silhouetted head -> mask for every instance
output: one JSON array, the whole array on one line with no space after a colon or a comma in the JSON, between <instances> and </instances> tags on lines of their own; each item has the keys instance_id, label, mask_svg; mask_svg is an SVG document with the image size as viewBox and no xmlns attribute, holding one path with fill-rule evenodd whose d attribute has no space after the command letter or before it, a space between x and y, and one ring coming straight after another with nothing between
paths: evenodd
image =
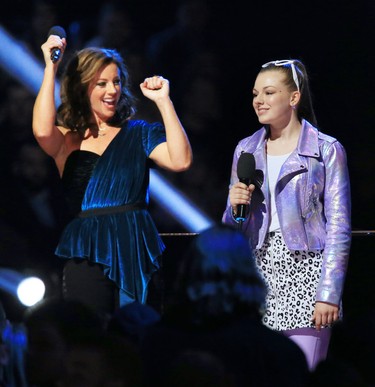
<instances>
[{"instance_id":1,"label":"silhouetted head","mask_svg":"<svg viewBox=\"0 0 375 387\"><path fill-rule=\"evenodd\" d=\"M52 297L54 298L45 299L26 310L24 318L24 323L27 330L27 349L25 359L25 367L28 379L31 385L46 386L58 385L56 384L66 374L66 361L68 352L71 346L87 336L95 336L99 338L104 335L105 331L104 321L92 310L86 305L74 300L68 300Z\"/></svg>"},{"instance_id":2,"label":"silhouetted head","mask_svg":"<svg viewBox=\"0 0 375 387\"><path fill-rule=\"evenodd\" d=\"M176 280L175 287L175 299L173 303L184 314L188 313L192 321L198 324L208 322L225 321L237 316L250 314L259 317L265 301L266 287L257 270L248 239L242 232L227 225L217 225L204 231L194 239L187 253L182 260Z\"/></svg>"}]
</instances>

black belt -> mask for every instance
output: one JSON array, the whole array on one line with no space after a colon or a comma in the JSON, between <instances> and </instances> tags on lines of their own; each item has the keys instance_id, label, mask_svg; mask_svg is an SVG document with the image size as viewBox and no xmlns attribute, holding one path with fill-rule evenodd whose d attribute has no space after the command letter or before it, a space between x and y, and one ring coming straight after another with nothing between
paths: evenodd
<instances>
[{"instance_id":1,"label":"black belt","mask_svg":"<svg viewBox=\"0 0 375 387\"><path fill-rule=\"evenodd\" d=\"M119 213L125 212L133 210L139 210L146 209L147 205L144 203L130 203L132 204L127 204L119 206L102 207L85 210L80 212L78 215L79 218L85 218L93 216L106 215L114 214Z\"/></svg>"}]
</instances>

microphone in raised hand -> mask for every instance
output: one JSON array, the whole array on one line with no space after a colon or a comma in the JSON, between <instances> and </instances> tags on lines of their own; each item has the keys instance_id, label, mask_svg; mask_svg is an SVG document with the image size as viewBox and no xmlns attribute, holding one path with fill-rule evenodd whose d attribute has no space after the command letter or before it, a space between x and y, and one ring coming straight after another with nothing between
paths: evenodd
<instances>
[{"instance_id":1,"label":"microphone in raised hand","mask_svg":"<svg viewBox=\"0 0 375 387\"><path fill-rule=\"evenodd\" d=\"M255 159L253 154L245 152L243 152L240 156L238 160L237 167L237 174L239 181L249 186L252 182L254 178L255 174ZM237 212L235 217L236 221L240 223L240 226L242 226L242 223L246 218L248 211L248 205L244 204L238 204L237 207Z\"/></svg>"},{"instance_id":2,"label":"microphone in raised hand","mask_svg":"<svg viewBox=\"0 0 375 387\"><path fill-rule=\"evenodd\" d=\"M66 33L63 27L59 26L52 26L48 33L48 37L51 35L56 35L60 37L62 40L62 38L66 38ZM59 60L62 53L61 49L58 47L54 47L51 51L51 59L53 63L55 63Z\"/></svg>"}]
</instances>

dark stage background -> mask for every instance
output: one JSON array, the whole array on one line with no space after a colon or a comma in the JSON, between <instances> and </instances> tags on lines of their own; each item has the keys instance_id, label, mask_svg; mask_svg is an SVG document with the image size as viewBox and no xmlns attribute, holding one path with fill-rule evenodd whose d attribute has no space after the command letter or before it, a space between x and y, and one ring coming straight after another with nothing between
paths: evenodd
<instances>
[{"instance_id":1,"label":"dark stage background","mask_svg":"<svg viewBox=\"0 0 375 387\"><path fill-rule=\"evenodd\" d=\"M128 0L121 2L132 22L122 24L124 28L129 27L129 36L124 51L135 86L147 75L162 74L171 81L172 97L192 142L195 159L193 169L178 175L163 174L215 221L219 222L225 205L233 151L238 141L260 128L251 106L253 81L262 63L277 59L298 58L305 63L310 73L315 108L319 126L323 132L338 138L346 148L351 178L353 211L352 220L354 230L374 230L374 217L375 189L373 176L374 164L374 65L373 42L375 19L375 4L373 0L334 0L244 2L240 1L207 1L209 21L197 36L192 33L183 36L158 56L148 48L151 41L160 41L159 34L175 24L180 2L175 0L153 1ZM23 270L36 271L48 276L52 290L58 281L59 264L51 253L64 217L57 214L57 225L48 236L31 221L31 215L24 219L27 210L21 210L29 195L19 197L20 190L11 182L19 176L12 175L22 141L15 136L16 118L24 118L23 129L31 133L31 108L34 97L13 95L19 83L0 68L0 85L2 89L0 100L0 127L2 131L0 155L2 179L0 210L0 265ZM68 49L73 50L81 48L97 35L103 1L52 1L54 14L48 19L42 8L37 9L37 2L12 0L0 14L0 23L14 36L29 47L37 59L42 60L40 46L47 35L44 29L38 37L37 30L43 24L61 25L68 30ZM374 273L374 236L358 235L353 238L353 244L345 298L349 311L373 305L374 284L372 280ZM175 233L187 231L152 200L151 211L160 232ZM173 264L184 251L188 237L166 237L167 250L165 268L170 263L168 274L173 277ZM138 116L150 119L157 119L152 107L142 99ZM53 166L45 183L59 189ZM42 233L42 240L36 245L34 233ZM204 13L200 11L193 17L197 21ZM15 116L10 117L10 109L16 110Z\"/></svg>"}]
</instances>

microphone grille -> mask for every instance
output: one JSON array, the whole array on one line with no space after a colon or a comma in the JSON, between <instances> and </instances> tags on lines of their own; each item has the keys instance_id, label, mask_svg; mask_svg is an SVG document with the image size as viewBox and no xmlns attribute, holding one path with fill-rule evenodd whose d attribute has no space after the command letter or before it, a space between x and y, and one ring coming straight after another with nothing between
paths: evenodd
<instances>
[{"instance_id":1,"label":"microphone grille","mask_svg":"<svg viewBox=\"0 0 375 387\"><path fill-rule=\"evenodd\" d=\"M66 32L63 27L59 26L55 26L51 27L48 33L48 36L52 35L56 35L60 37L61 38L66 38Z\"/></svg>"},{"instance_id":2,"label":"microphone grille","mask_svg":"<svg viewBox=\"0 0 375 387\"><path fill-rule=\"evenodd\" d=\"M237 174L239 179L247 179L250 181L252 180L255 174L255 159L253 154L245 152L243 152L240 156L238 160L237 167Z\"/></svg>"}]
</instances>

